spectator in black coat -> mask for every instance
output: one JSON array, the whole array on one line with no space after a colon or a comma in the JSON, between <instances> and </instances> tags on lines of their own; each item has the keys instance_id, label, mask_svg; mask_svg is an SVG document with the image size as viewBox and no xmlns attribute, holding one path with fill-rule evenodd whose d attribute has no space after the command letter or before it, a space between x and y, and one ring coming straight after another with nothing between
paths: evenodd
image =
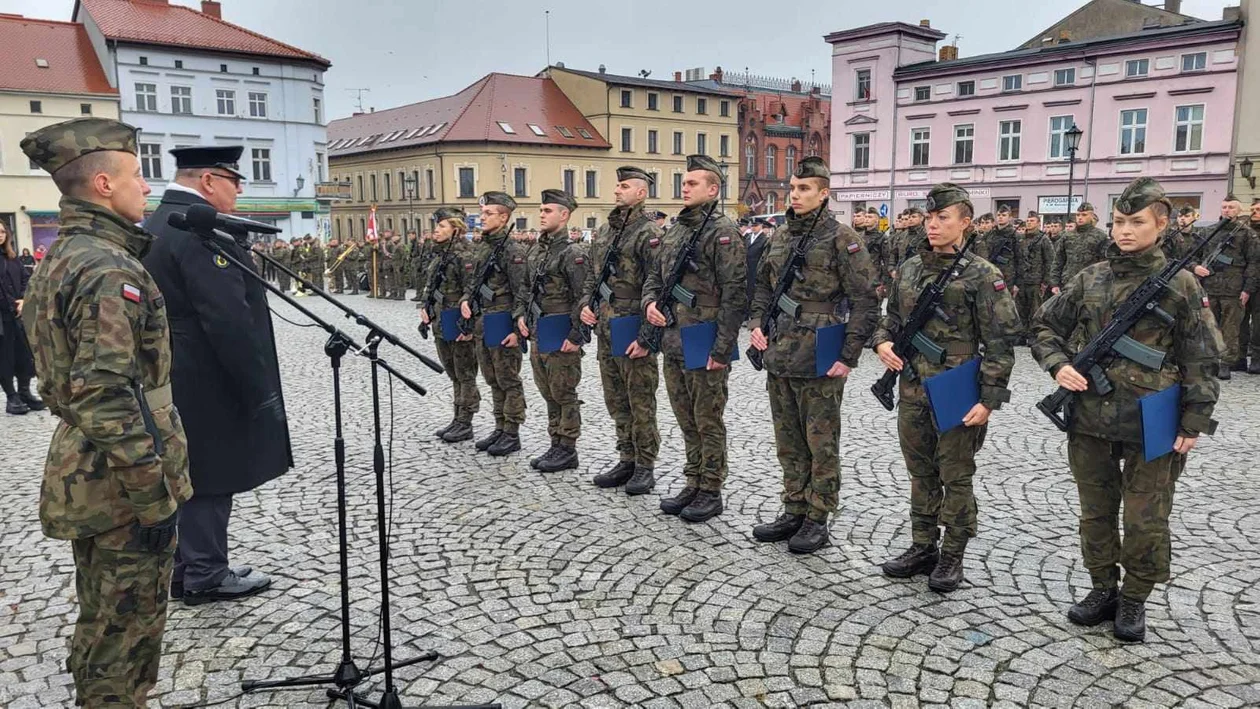
<instances>
[{"instance_id":1,"label":"spectator in black coat","mask_svg":"<svg viewBox=\"0 0 1260 709\"><path fill-rule=\"evenodd\" d=\"M47 407L31 390L31 381L35 374L33 357L20 318L24 293L30 275L16 256L12 238L5 223L0 220L0 386L6 397L6 414L21 415L33 410L41 410Z\"/></svg>"},{"instance_id":2,"label":"spectator in black coat","mask_svg":"<svg viewBox=\"0 0 1260 709\"><path fill-rule=\"evenodd\" d=\"M754 230L748 235L747 250L747 291L748 303L751 304L755 292L757 276L757 268L762 254L768 243L773 230L769 228L768 223L762 220L757 220L754 224Z\"/></svg>"}]
</instances>

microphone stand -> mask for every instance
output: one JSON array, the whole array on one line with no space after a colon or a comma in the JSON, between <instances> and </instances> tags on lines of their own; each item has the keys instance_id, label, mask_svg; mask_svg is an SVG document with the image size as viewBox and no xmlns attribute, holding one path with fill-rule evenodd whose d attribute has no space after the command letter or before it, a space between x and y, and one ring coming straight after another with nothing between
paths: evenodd
<instances>
[{"instance_id":1,"label":"microphone stand","mask_svg":"<svg viewBox=\"0 0 1260 709\"><path fill-rule=\"evenodd\" d=\"M223 259L279 297L329 333L330 337L324 348L332 367L335 416L334 448L338 498L340 601L342 657L332 675L312 675L278 680L244 681L240 688L246 693L259 690L333 684L336 688L326 690L330 698L342 700L352 709L359 706L372 708L403 709L393 677L393 670L438 658L438 654L430 650L410 659L392 663L388 566L389 546L385 524L384 479L384 457L381 437L378 368L383 369L421 396L428 393L423 387L398 371L377 354L381 339L398 343L397 338L344 305L265 254L263 258L344 311L358 322L371 328L363 346L264 279L252 268L227 251L221 242L240 246L231 236L216 230L187 225L206 249ZM381 624L383 636L384 662L382 668L359 670L352 657L350 644L347 509L340 381L340 362L347 352L366 357L371 363L375 438L373 462L376 483L378 542L381 576ZM380 702L376 703L354 692L354 687L369 677L384 672L386 683ZM399 342L401 347L438 372L444 371L440 365ZM499 709L499 705L491 704L449 709Z\"/></svg>"}]
</instances>

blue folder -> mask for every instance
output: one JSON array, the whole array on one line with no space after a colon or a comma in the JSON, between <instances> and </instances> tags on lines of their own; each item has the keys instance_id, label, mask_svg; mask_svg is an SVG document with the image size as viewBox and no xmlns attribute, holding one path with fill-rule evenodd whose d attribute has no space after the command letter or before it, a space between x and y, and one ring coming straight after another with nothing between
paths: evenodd
<instances>
[{"instance_id":1,"label":"blue folder","mask_svg":"<svg viewBox=\"0 0 1260 709\"><path fill-rule=\"evenodd\" d=\"M707 367L708 359L716 340L718 327L716 321L707 321L683 327L680 329L684 358L684 365L687 370L703 369ZM732 363L739 359L739 353L738 342L736 342L731 359Z\"/></svg>"},{"instance_id":2,"label":"blue folder","mask_svg":"<svg viewBox=\"0 0 1260 709\"><path fill-rule=\"evenodd\" d=\"M1150 462L1172 452L1180 427L1182 386L1177 384L1164 390L1141 397L1138 401L1142 425L1143 449L1145 461Z\"/></svg>"},{"instance_id":3,"label":"blue folder","mask_svg":"<svg viewBox=\"0 0 1260 709\"><path fill-rule=\"evenodd\" d=\"M626 351L633 342L637 340L642 324L642 317L635 315L613 318L610 322L612 357L626 357Z\"/></svg>"},{"instance_id":4,"label":"blue folder","mask_svg":"<svg viewBox=\"0 0 1260 709\"><path fill-rule=\"evenodd\" d=\"M487 348L500 348L504 339L515 331L513 325L511 314L508 310L483 314L483 340Z\"/></svg>"},{"instance_id":5,"label":"blue folder","mask_svg":"<svg viewBox=\"0 0 1260 709\"><path fill-rule=\"evenodd\" d=\"M935 376L923 380L923 385L929 401L938 433L943 433L961 426L965 416L979 401L979 368L981 359L977 358Z\"/></svg>"},{"instance_id":6,"label":"blue folder","mask_svg":"<svg viewBox=\"0 0 1260 709\"><path fill-rule=\"evenodd\" d=\"M455 341L457 337L461 334L459 330L459 323L462 317L459 308L453 308L440 311L440 323L444 341Z\"/></svg>"},{"instance_id":7,"label":"blue folder","mask_svg":"<svg viewBox=\"0 0 1260 709\"><path fill-rule=\"evenodd\" d=\"M536 324L537 349L539 354L549 354L559 351L571 330L572 326L571 315L561 313L559 314L546 315L539 319Z\"/></svg>"},{"instance_id":8,"label":"blue folder","mask_svg":"<svg viewBox=\"0 0 1260 709\"><path fill-rule=\"evenodd\" d=\"M847 326L844 322L835 325L818 328L816 332L816 377L824 377L835 363L839 360L844 346Z\"/></svg>"}]
</instances>

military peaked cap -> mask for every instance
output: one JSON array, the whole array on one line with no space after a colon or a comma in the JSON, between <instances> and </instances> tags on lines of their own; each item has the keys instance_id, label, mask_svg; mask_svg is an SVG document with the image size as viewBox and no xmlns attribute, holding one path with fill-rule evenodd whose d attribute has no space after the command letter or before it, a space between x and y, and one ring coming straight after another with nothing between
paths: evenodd
<instances>
[{"instance_id":1,"label":"military peaked cap","mask_svg":"<svg viewBox=\"0 0 1260 709\"><path fill-rule=\"evenodd\" d=\"M103 151L137 153L137 128L115 120L100 118L79 118L47 126L30 134L21 141L20 147L31 161L50 174L54 174L61 168L87 154Z\"/></svg>"},{"instance_id":2,"label":"military peaked cap","mask_svg":"<svg viewBox=\"0 0 1260 709\"><path fill-rule=\"evenodd\" d=\"M622 166L617 169L617 178L618 182L633 179L638 179L643 180L649 184L655 183L655 178L649 173L642 169L635 166Z\"/></svg>"},{"instance_id":3,"label":"military peaked cap","mask_svg":"<svg viewBox=\"0 0 1260 709\"><path fill-rule=\"evenodd\" d=\"M239 161L245 146L236 146L197 146L177 148L168 151L176 160L176 169L218 168L230 172L240 179L246 179L244 174L239 171Z\"/></svg>"}]
</instances>

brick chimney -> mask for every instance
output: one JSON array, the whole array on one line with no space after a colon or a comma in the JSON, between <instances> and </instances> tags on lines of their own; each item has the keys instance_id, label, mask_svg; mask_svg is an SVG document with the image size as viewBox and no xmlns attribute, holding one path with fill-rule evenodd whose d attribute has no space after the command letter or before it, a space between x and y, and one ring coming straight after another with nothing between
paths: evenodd
<instances>
[{"instance_id":1,"label":"brick chimney","mask_svg":"<svg viewBox=\"0 0 1260 709\"><path fill-rule=\"evenodd\" d=\"M1181 0L1165 0L1164 5L1164 9L1169 12L1181 14L1181 7L1182 3Z\"/></svg>"},{"instance_id":2,"label":"brick chimney","mask_svg":"<svg viewBox=\"0 0 1260 709\"><path fill-rule=\"evenodd\" d=\"M201 0L201 12L217 19L222 19L221 4L218 0Z\"/></svg>"},{"instance_id":3,"label":"brick chimney","mask_svg":"<svg viewBox=\"0 0 1260 709\"><path fill-rule=\"evenodd\" d=\"M674 81L677 82L681 83L682 81L682 73L681 71L678 71L674 72Z\"/></svg>"},{"instance_id":4,"label":"brick chimney","mask_svg":"<svg viewBox=\"0 0 1260 709\"><path fill-rule=\"evenodd\" d=\"M943 62L958 59L958 47L953 45L946 45L939 48L939 61Z\"/></svg>"},{"instance_id":5,"label":"brick chimney","mask_svg":"<svg viewBox=\"0 0 1260 709\"><path fill-rule=\"evenodd\" d=\"M929 19L921 19L919 25L920 27L927 28L931 27Z\"/></svg>"},{"instance_id":6,"label":"brick chimney","mask_svg":"<svg viewBox=\"0 0 1260 709\"><path fill-rule=\"evenodd\" d=\"M1060 29L1058 39L1058 44L1071 43L1071 36L1070 32L1066 29Z\"/></svg>"}]
</instances>

